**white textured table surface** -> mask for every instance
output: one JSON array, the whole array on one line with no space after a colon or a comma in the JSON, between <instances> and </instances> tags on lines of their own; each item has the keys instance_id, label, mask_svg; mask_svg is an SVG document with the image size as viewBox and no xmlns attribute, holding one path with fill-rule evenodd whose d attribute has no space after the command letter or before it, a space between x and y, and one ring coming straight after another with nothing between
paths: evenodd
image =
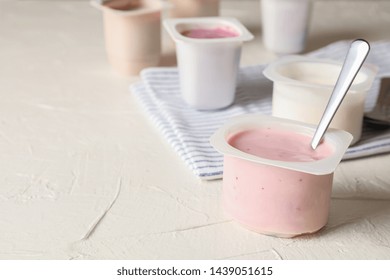
<instances>
[{"instance_id":1,"label":"white textured table surface","mask_svg":"<svg viewBox=\"0 0 390 280\"><path fill-rule=\"evenodd\" d=\"M103 42L101 14L84 1L10 1L0 1L0 245L0 259L390 259L390 154L344 162L336 170L331 211L328 225L318 234L291 239L281 239L257 234L242 228L225 216L220 206L221 181L201 182L188 169L137 105L128 90L128 85L137 78L128 79L117 76L107 63ZM337 40L362 37L372 41L385 39L390 40L390 1L319 1L315 3L309 35L308 50L313 50ZM228 1L222 3L222 15L235 16L242 20L256 36L255 40L245 45L242 60L243 65L264 63L276 57L264 49L261 42L260 15L258 1Z\"/></svg>"}]
</instances>

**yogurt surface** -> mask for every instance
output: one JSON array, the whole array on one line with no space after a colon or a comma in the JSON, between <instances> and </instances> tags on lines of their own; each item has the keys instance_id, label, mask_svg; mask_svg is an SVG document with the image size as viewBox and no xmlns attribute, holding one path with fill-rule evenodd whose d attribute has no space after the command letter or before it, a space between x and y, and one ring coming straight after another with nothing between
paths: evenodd
<instances>
[{"instance_id":1,"label":"yogurt surface","mask_svg":"<svg viewBox=\"0 0 390 280\"><path fill-rule=\"evenodd\" d=\"M223 38L238 37L239 33L233 30L232 28L221 26L222 27L210 28L197 28L189 30L183 31L181 34L184 36L192 38L204 39Z\"/></svg>"},{"instance_id":2,"label":"yogurt surface","mask_svg":"<svg viewBox=\"0 0 390 280\"><path fill-rule=\"evenodd\" d=\"M228 141L230 145L246 153L260 157L273 160L293 162L307 162L319 160L327 157L332 154L332 148L325 143L319 145L315 151L310 147L311 137L303 134L282 130L276 129L269 127L243 131L232 136Z\"/></svg>"}]
</instances>

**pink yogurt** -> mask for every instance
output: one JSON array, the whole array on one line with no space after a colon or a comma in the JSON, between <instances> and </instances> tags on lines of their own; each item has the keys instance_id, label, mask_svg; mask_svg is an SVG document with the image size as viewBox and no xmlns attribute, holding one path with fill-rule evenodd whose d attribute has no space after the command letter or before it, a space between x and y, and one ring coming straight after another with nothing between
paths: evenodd
<instances>
[{"instance_id":1,"label":"pink yogurt","mask_svg":"<svg viewBox=\"0 0 390 280\"><path fill-rule=\"evenodd\" d=\"M310 147L311 138L306 135L294 132L274 129L268 127L265 128L249 130L241 132L235 135L228 140L230 145L244 152L261 157L273 160L296 162L308 162L322 159L328 156L333 152L329 145L320 145L315 151Z\"/></svg>"},{"instance_id":2,"label":"pink yogurt","mask_svg":"<svg viewBox=\"0 0 390 280\"><path fill-rule=\"evenodd\" d=\"M344 131L329 129L325 135L323 143L314 151L310 148L311 138L315 131L315 126L300 122L258 114L248 114L233 118L214 133L210 140L213 147L224 155L223 185L222 198L224 209L233 219L248 228L257 232L282 237L292 237L303 234L316 232L327 223L332 189L333 174L342 157L352 140L352 135Z\"/></svg>"},{"instance_id":3,"label":"pink yogurt","mask_svg":"<svg viewBox=\"0 0 390 280\"><path fill-rule=\"evenodd\" d=\"M333 174L329 174L320 176L286 169L269 165L260 165L234 157L225 157L224 168L224 186L223 201L225 209L232 217L251 229L262 233L284 237L290 237L306 233L316 232L326 224L328 217ZM279 161L302 162L309 162L319 160L331 155L333 149L328 145L322 144L314 152L310 146L311 138L307 135L265 127L240 132L229 138L228 143L232 146L247 153L260 157Z\"/></svg>"},{"instance_id":4,"label":"pink yogurt","mask_svg":"<svg viewBox=\"0 0 390 280\"><path fill-rule=\"evenodd\" d=\"M192 38L205 39L225 38L238 37L239 33L235 31L231 28L222 26L223 27L209 28L197 28L185 31L184 30L181 34L184 36Z\"/></svg>"}]
</instances>

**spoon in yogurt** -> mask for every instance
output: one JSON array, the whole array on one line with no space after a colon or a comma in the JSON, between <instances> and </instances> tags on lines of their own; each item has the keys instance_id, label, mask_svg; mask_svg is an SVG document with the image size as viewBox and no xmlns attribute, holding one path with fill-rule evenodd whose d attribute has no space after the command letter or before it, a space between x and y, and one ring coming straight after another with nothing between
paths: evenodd
<instances>
[{"instance_id":1,"label":"spoon in yogurt","mask_svg":"<svg viewBox=\"0 0 390 280\"><path fill-rule=\"evenodd\" d=\"M312 139L311 146L314 151L321 141L333 118L351 85L360 69L368 54L370 49L370 45L366 40L358 39L352 42L345 59L341 70L335 86L329 100L325 110L319 123Z\"/></svg>"}]
</instances>

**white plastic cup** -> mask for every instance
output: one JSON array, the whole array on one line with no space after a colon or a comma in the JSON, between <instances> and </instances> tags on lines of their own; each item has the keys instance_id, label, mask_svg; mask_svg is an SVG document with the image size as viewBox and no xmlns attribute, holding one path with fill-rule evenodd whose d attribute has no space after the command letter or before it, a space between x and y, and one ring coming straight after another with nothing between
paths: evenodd
<instances>
[{"instance_id":1,"label":"white plastic cup","mask_svg":"<svg viewBox=\"0 0 390 280\"><path fill-rule=\"evenodd\" d=\"M253 36L239 21L233 18L221 17L202 17L195 18L168 19L164 21L164 26L176 44L176 51L180 80L180 87L182 95L185 101L192 107L199 110L211 110L224 108L232 104L235 97L236 83L239 66L242 44L245 41L251 40ZM190 38L181 34L182 32L199 28L211 29L218 27L230 28L239 34L235 37L219 38Z\"/></svg>"},{"instance_id":2,"label":"white plastic cup","mask_svg":"<svg viewBox=\"0 0 390 280\"><path fill-rule=\"evenodd\" d=\"M254 129L264 129L268 131L274 129L302 134L311 137L315 131L316 126L290 120L257 114L240 115L232 119L215 132L210 141L213 147L224 155L223 185L222 196L224 210L228 215L248 229L264 234L287 238L318 231L327 223L328 219L334 172L352 139L350 134L342 130L328 129L321 144L329 146L331 153L322 159L306 162L272 160L247 153L230 145L229 139L239 133ZM310 149L310 143L306 143Z\"/></svg>"},{"instance_id":3,"label":"white plastic cup","mask_svg":"<svg viewBox=\"0 0 390 280\"><path fill-rule=\"evenodd\" d=\"M210 17L219 15L219 6L220 0L168 0L168 2L172 4L172 9L169 10L169 17L173 18L194 17Z\"/></svg>"},{"instance_id":4,"label":"white plastic cup","mask_svg":"<svg viewBox=\"0 0 390 280\"><path fill-rule=\"evenodd\" d=\"M318 124L325 109L342 67L342 63L332 60L312 58L303 56L287 56L269 64L266 68L263 73L267 78L273 81L272 115L278 117L290 119L313 124ZM360 139L362 131L364 112L364 104L367 93L371 86L377 72L375 68L364 65L359 72L329 126L347 131L353 135L352 145Z\"/></svg>"},{"instance_id":5,"label":"white plastic cup","mask_svg":"<svg viewBox=\"0 0 390 280\"><path fill-rule=\"evenodd\" d=\"M262 29L263 33L263 42L266 48L278 54L292 54L301 53L306 48L306 39L308 31L309 20L311 11L311 0L261 0Z\"/></svg>"},{"instance_id":6,"label":"white plastic cup","mask_svg":"<svg viewBox=\"0 0 390 280\"><path fill-rule=\"evenodd\" d=\"M113 68L119 73L124 76L129 76L138 75L143 68L149 67L158 66L160 60L161 50L161 11L165 8L164 3L159 0L112 0L102 4L98 4L97 1L92 0L91 4L103 12L104 29L105 43L108 59Z\"/></svg>"}]
</instances>

